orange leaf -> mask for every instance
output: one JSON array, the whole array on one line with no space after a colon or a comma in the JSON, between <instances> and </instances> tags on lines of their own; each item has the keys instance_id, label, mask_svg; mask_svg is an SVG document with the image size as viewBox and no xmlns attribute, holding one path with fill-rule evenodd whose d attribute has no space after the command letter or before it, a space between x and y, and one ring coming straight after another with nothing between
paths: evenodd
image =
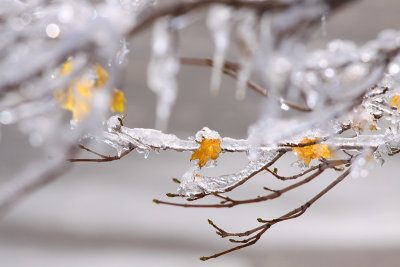
<instances>
[{"instance_id":1,"label":"orange leaf","mask_svg":"<svg viewBox=\"0 0 400 267\"><path fill-rule=\"evenodd\" d=\"M311 145L302 147L297 147L293 148L293 151L300 160L304 161L308 167L311 160L311 159L315 159L326 158L328 159L331 158L331 154L329 149L327 145L325 144L315 144ZM299 143L301 144L305 144L312 143L318 140L318 138L315 138L311 140L307 138L305 138Z\"/></svg>"},{"instance_id":2,"label":"orange leaf","mask_svg":"<svg viewBox=\"0 0 400 267\"><path fill-rule=\"evenodd\" d=\"M389 106L393 107L397 107L397 110L400 110L400 95L397 94L393 96L390 101Z\"/></svg>"},{"instance_id":3,"label":"orange leaf","mask_svg":"<svg viewBox=\"0 0 400 267\"><path fill-rule=\"evenodd\" d=\"M199 161L199 166L200 168L204 166L210 159L215 160L219 157L220 151L221 153L220 140L218 139L211 139L203 138L199 149L194 152L189 160L193 160L198 159Z\"/></svg>"}]
</instances>

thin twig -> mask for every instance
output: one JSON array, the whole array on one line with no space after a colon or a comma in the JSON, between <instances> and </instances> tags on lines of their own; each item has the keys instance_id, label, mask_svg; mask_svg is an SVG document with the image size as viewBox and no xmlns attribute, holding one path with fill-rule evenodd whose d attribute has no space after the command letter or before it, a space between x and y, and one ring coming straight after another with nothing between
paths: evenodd
<instances>
[{"instance_id":1,"label":"thin twig","mask_svg":"<svg viewBox=\"0 0 400 267\"><path fill-rule=\"evenodd\" d=\"M296 218L305 213L308 208L320 198L328 192L347 177L351 173L351 168L348 169L336 179L319 193L303 205L289 212L282 216L277 219L269 221L263 225L250 230L243 233L230 234L221 229L214 224L212 226L218 229L221 233L225 233L225 235L221 237L232 236L247 236L259 231L257 234L244 241L245 244L237 246L227 250L212 255L207 257L201 257L200 259L204 261L224 255L229 253L252 245L256 243L267 230L273 225L277 223L282 221ZM249 242L246 240L252 240ZM240 241L234 242L239 243Z\"/></svg>"},{"instance_id":2,"label":"thin twig","mask_svg":"<svg viewBox=\"0 0 400 267\"><path fill-rule=\"evenodd\" d=\"M291 180L296 179L302 176L303 176L308 173L321 167L319 166L321 165L317 165L309 168L305 171L296 175L286 177L278 175L278 174L273 171L272 172L269 168L265 168L266 171L270 173L277 178L281 180Z\"/></svg>"},{"instance_id":3,"label":"thin twig","mask_svg":"<svg viewBox=\"0 0 400 267\"><path fill-rule=\"evenodd\" d=\"M79 158L71 158L67 160L70 162L108 162L112 161L119 160L134 150L134 148L131 148L125 151L118 156L106 156L93 151L87 148L82 148L81 146L81 148L86 150L97 155L101 157L100 159Z\"/></svg>"},{"instance_id":4,"label":"thin twig","mask_svg":"<svg viewBox=\"0 0 400 267\"><path fill-rule=\"evenodd\" d=\"M244 7L250 8L262 11L279 11L287 8L293 5L290 3L285 3L281 1L271 0L267 1L239 0L197 0L199 1L187 2L179 2L166 7L161 8L152 12L144 19L137 24L129 31L127 35L132 37L148 27L154 22L158 19L162 17L169 16L175 17L183 15L195 10L214 4L223 4L237 8Z\"/></svg>"},{"instance_id":5,"label":"thin twig","mask_svg":"<svg viewBox=\"0 0 400 267\"><path fill-rule=\"evenodd\" d=\"M197 58L181 57L180 60L181 64L191 65L204 66L213 67L214 63L212 59L206 58ZM238 64L227 61L224 64L222 71L225 74L236 80L238 79L238 72L240 68ZM297 104L284 99L277 99L280 103L284 104L293 109L304 112L310 112L313 110L308 107L304 107ZM264 96L268 96L267 90L263 88L252 80L247 80L247 86L257 92Z\"/></svg>"},{"instance_id":6,"label":"thin twig","mask_svg":"<svg viewBox=\"0 0 400 267\"><path fill-rule=\"evenodd\" d=\"M317 171L306 178L298 182L288 186L279 190L273 190L272 193L264 196L257 196L259 197L243 200L236 200L214 193L213 195L224 199L225 201L224 203L212 204L197 204L179 203L164 201L156 199L152 200L157 204L161 204L189 208L187 207L196 208L229 208L240 205L245 204L256 203L274 199L279 197L283 194L301 186L311 181L323 173L326 169L335 167L349 162L346 160L335 160L324 162L312 169L314 170L319 169Z\"/></svg>"}]
</instances>

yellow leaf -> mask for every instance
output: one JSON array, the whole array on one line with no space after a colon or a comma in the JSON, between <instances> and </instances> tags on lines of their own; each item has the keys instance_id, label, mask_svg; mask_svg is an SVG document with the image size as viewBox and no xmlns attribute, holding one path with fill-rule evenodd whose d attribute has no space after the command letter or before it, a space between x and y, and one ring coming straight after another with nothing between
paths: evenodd
<instances>
[{"instance_id":1,"label":"yellow leaf","mask_svg":"<svg viewBox=\"0 0 400 267\"><path fill-rule=\"evenodd\" d=\"M92 95L92 92L94 88L94 84L91 82L89 78L80 78L71 85L75 87L77 93L81 96L88 99L91 99Z\"/></svg>"},{"instance_id":2,"label":"yellow leaf","mask_svg":"<svg viewBox=\"0 0 400 267\"><path fill-rule=\"evenodd\" d=\"M393 107L397 107L397 110L400 110L400 95L397 94L393 96L390 101L389 106Z\"/></svg>"},{"instance_id":3,"label":"yellow leaf","mask_svg":"<svg viewBox=\"0 0 400 267\"><path fill-rule=\"evenodd\" d=\"M202 142L200 144L200 148L193 153L190 159L191 160L199 159L199 167L202 168L210 159L215 160L219 157L220 151L221 153L220 140L218 139L211 139L203 138Z\"/></svg>"},{"instance_id":4,"label":"yellow leaf","mask_svg":"<svg viewBox=\"0 0 400 267\"><path fill-rule=\"evenodd\" d=\"M94 71L98 77L97 82L96 80L96 85L100 87L102 87L107 83L108 79L108 75L107 71L99 64L97 62L94 66Z\"/></svg>"},{"instance_id":5,"label":"yellow leaf","mask_svg":"<svg viewBox=\"0 0 400 267\"><path fill-rule=\"evenodd\" d=\"M108 73L102 66L97 63L94 65L92 70L96 77L93 80L93 75L83 75L70 83L67 90L54 90L54 98L60 103L61 107L72 112L74 121L80 122L87 117L91 110L94 92L99 89L101 89L108 82ZM113 91L110 107L112 112L119 111L123 114L126 100L123 92L115 88ZM62 66L60 71L60 75L66 75L70 73L73 66L71 60L67 60Z\"/></svg>"},{"instance_id":6,"label":"yellow leaf","mask_svg":"<svg viewBox=\"0 0 400 267\"><path fill-rule=\"evenodd\" d=\"M308 167L311 160L312 159L317 159L324 158L328 159L331 158L331 154L329 149L327 145L325 144L315 144L311 145L302 147L297 147L293 148L293 151L300 160L304 161ZM299 143L301 144L305 144L312 143L318 140L318 138L313 139L311 140L307 138L306 138Z\"/></svg>"},{"instance_id":7,"label":"yellow leaf","mask_svg":"<svg viewBox=\"0 0 400 267\"><path fill-rule=\"evenodd\" d=\"M92 90L94 85L86 78L81 78L71 83L67 90L56 90L54 93L54 97L61 105L61 107L72 112L73 117L74 121L79 122L85 119L90 112L92 101Z\"/></svg>"},{"instance_id":8,"label":"yellow leaf","mask_svg":"<svg viewBox=\"0 0 400 267\"><path fill-rule=\"evenodd\" d=\"M66 75L70 74L70 73L72 69L72 64L71 60L67 60L62 66L60 72L61 75Z\"/></svg>"},{"instance_id":9,"label":"yellow leaf","mask_svg":"<svg viewBox=\"0 0 400 267\"><path fill-rule=\"evenodd\" d=\"M74 121L79 122L83 121L89 114L90 113L91 105L87 101L81 100L77 100L79 101L75 101L73 108L71 109Z\"/></svg>"},{"instance_id":10,"label":"yellow leaf","mask_svg":"<svg viewBox=\"0 0 400 267\"><path fill-rule=\"evenodd\" d=\"M120 113L124 113L124 109L125 103L126 102L124 94L121 90L114 88L113 91L112 99L111 103L111 107L110 107L112 112L119 111Z\"/></svg>"}]
</instances>

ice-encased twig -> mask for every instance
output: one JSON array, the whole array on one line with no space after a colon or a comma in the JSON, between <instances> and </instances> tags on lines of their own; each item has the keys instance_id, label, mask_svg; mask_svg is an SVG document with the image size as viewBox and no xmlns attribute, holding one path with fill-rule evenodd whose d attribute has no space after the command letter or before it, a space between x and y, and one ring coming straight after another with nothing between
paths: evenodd
<instances>
[{"instance_id":1,"label":"ice-encased twig","mask_svg":"<svg viewBox=\"0 0 400 267\"><path fill-rule=\"evenodd\" d=\"M121 125L119 121L123 120L121 115L116 115L111 117L110 117L107 123L108 131L104 132L102 136L89 136L113 146L114 147L119 147L122 149L127 150L131 148L137 148L143 150L164 150L168 149L178 151L193 151L199 148L199 140L183 140L172 134L166 134L159 130L139 128L131 128ZM221 139L221 150L224 152L245 152L252 148L251 144L245 139L236 139L225 137ZM276 147L270 146L261 147L262 151L268 152L276 150Z\"/></svg>"},{"instance_id":2,"label":"ice-encased twig","mask_svg":"<svg viewBox=\"0 0 400 267\"><path fill-rule=\"evenodd\" d=\"M197 162L193 162L190 169L183 175L181 183L178 188L178 194L184 195L188 197L192 197L200 194L221 193L229 191L233 188L238 184L242 182L251 175L260 171L270 162L278 155L278 152L262 152L256 160L250 161L248 163L244 168L237 172L230 174L213 177L205 176L201 176L198 174L200 170L198 166Z\"/></svg>"},{"instance_id":3,"label":"ice-encased twig","mask_svg":"<svg viewBox=\"0 0 400 267\"><path fill-rule=\"evenodd\" d=\"M323 142L332 148L363 151L366 150L375 150L390 143L391 147L400 147L400 135L396 135L388 133L384 134L368 135L359 135L355 137L325 136L310 136L319 132L317 131L309 131L290 139L283 139L274 146L265 144L255 147L246 139L235 139L227 137L221 138L221 150L224 152L242 152L257 151L255 159L250 161L243 169L231 174L212 177L205 176L201 176L197 160L191 161L191 166L188 170L182 177L182 181L178 190L179 194L191 197L201 194L219 193L229 191L251 175L258 172L274 159L279 153L290 151L292 146L294 146L305 136L312 137L318 137L324 140ZM121 116L112 116L108 121L108 131L101 137L97 137L96 139L104 142L122 151L128 150L134 148L147 151L156 150L164 150L169 149L177 151L193 151L199 148L199 140L183 140L172 134L165 134L160 131L152 129L130 128L121 125ZM203 133L204 129L198 132Z\"/></svg>"},{"instance_id":4,"label":"ice-encased twig","mask_svg":"<svg viewBox=\"0 0 400 267\"><path fill-rule=\"evenodd\" d=\"M126 150L133 148L144 150L173 150L181 152L186 151L194 151L199 148L199 144L197 140L181 139L175 135L171 134L166 134L159 130L139 128L131 128L120 125L120 120L123 116L115 115L108 120L108 131L104 132L102 136L97 136L96 139L111 145L115 147L118 146ZM264 153L289 150L289 144L295 145L306 136L313 138L317 137L324 140L323 143L339 148L344 147L351 149L357 149L369 147L374 148L384 143L395 139L397 135L380 134L378 135L359 135L355 137L325 136L318 135L319 131L307 131L290 138L281 139L274 145L262 144L256 147L247 139L236 139L228 137L221 138L221 152L247 152L251 150L258 150Z\"/></svg>"}]
</instances>

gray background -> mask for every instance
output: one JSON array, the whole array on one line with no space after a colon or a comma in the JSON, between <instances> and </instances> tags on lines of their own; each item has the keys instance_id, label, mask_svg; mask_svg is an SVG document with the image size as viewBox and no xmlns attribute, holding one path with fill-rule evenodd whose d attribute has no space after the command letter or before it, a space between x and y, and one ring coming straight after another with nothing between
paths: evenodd
<instances>
[{"instance_id":1,"label":"gray background","mask_svg":"<svg viewBox=\"0 0 400 267\"><path fill-rule=\"evenodd\" d=\"M256 217L271 218L282 214L305 202L334 178L332 171L317 180L274 201L228 209L189 209L154 205L152 198L163 198L164 193L177 190L170 178L180 176L188 166L189 153L163 152L152 155L146 160L136 152L117 162L98 164L76 164L72 170L22 202L0 222L0 266L206 266L198 258L230 247L230 243L219 238L207 223L207 218L231 231L243 231L258 225ZM381 168L372 169L368 178L346 180L320 200L298 219L276 225L255 246L205 263L210 266L396 266L400 263L399 190L398 159L391 159ZM211 97L208 92L210 70L202 67L183 66L179 75L180 91L170 122L170 131L182 137L192 135L204 125L220 132L222 136L246 137L248 126L257 119L261 98L252 91L244 101L238 103L234 98L235 83L226 77L219 97ZM400 2L395 0L374 1L368 0L359 2L328 21L328 36L324 37L318 32L313 47L321 47L328 39L343 38L362 43L375 37L380 30L399 27ZM147 32L129 41L131 50L123 84L128 100L126 125L133 127L154 127L155 95L146 88L145 79L150 37ZM13 173L35 157L36 151L27 149L27 140L13 127L2 128L3 137L0 146L0 179L2 183L12 178ZM211 57L212 45L208 31L204 28L204 20L182 31L180 55L185 56ZM236 195L240 198L251 197L261 193L262 186L278 187L283 185L265 173L245 185ZM243 163L244 155L222 155L215 173L231 172ZM283 171L295 157L289 157L277 166Z\"/></svg>"}]
</instances>

